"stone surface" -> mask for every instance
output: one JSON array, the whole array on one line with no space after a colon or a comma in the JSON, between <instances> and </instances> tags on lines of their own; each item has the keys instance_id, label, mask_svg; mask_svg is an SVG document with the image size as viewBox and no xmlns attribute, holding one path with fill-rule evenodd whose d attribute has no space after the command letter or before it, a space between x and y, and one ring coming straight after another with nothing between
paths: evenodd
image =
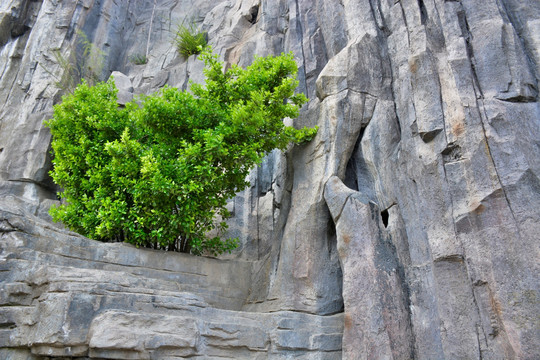
<instances>
[{"instance_id":1,"label":"stone surface","mask_svg":"<svg viewBox=\"0 0 540 360\"><path fill-rule=\"evenodd\" d=\"M133 92L134 90L131 81L128 76L118 71L113 71L110 76L110 79L113 79L116 86L118 90L117 97L118 104L124 105L133 100Z\"/></svg>"},{"instance_id":2,"label":"stone surface","mask_svg":"<svg viewBox=\"0 0 540 360\"><path fill-rule=\"evenodd\" d=\"M410 359L414 357L414 343L408 306L407 290L404 285L403 265L399 262L390 235L384 227L379 207L362 194L345 186L338 177L332 176L325 186L324 195L336 225L337 244L343 276L344 319L343 348L343 359L365 358L370 359Z\"/></svg>"},{"instance_id":3,"label":"stone surface","mask_svg":"<svg viewBox=\"0 0 540 360\"><path fill-rule=\"evenodd\" d=\"M243 261L228 261L135 248L129 245L100 243L67 231L53 228L47 223L30 215L0 211L2 251L0 262L0 354L5 358L37 359L43 357L78 357L108 359L135 359L198 358L219 357L253 359L295 357L306 359L341 359L342 314L323 316L290 311L259 313L241 311L249 292L254 263Z\"/></svg>"},{"instance_id":4,"label":"stone surface","mask_svg":"<svg viewBox=\"0 0 540 360\"><path fill-rule=\"evenodd\" d=\"M537 87L540 76L540 2L533 0L267 0L137 0L124 3L111 0L57 1L5 0L0 5L0 191L2 266L2 317L0 358L25 359L40 356L118 358L172 358L179 356L241 358L341 358L356 358L477 359L539 359L540 191L540 110ZM194 56L183 60L171 44L175 27L184 19L191 19L206 32L210 43L226 64L248 65L254 56L292 51L299 66L300 90L311 97L294 126L320 126L313 142L270 154L250 176L250 186L230 201L230 234L241 239L240 249L218 261L172 254L163 255L118 244L98 244L68 233L48 221L47 208L56 201L56 188L48 176L50 135L43 125L63 93L53 85L63 72L53 53L58 49L67 58L77 53L78 29L105 52L104 80L115 70L125 74L126 95L153 92L165 85L186 89L190 81L203 82L202 63ZM108 326L130 335L125 344L101 330ZM128 59L145 54L149 63L137 66ZM73 309L80 306L88 316L81 318ZM187 335L171 344L177 333Z\"/></svg>"}]
</instances>

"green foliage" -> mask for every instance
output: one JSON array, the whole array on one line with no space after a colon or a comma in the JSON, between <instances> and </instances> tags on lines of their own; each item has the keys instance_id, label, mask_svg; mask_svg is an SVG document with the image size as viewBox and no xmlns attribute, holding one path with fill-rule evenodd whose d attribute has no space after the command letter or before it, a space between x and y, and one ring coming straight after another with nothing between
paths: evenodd
<instances>
[{"instance_id":1,"label":"green foliage","mask_svg":"<svg viewBox=\"0 0 540 360\"><path fill-rule=\"evenodd\" d=\"M57 79L55 85L60 89L72 93L81 80L85 80L88 84L93 85L98 82L104 66L104 52L94 44L88 40L87 36L82 31L77 31L78 40L77 41L81 49L77 54L73 53L70 57L65 57L58 49L53 52L55 60L62 70L62 76L59 78L45 68L47 72Z\"/></svg>"},{"instance_id":2,"label":"green foliage","mask_svg":"<svg viewBox=\"0 0 540 360\"><path fill-rule=\"evenodd\" d=\"M134 63L136 65L143 65L147 63L148 61L148 59L146 55L142 54L134 54L129 57L130 62Z\"/></svg>"},{"instance_id":3,"label":"green foliage","mask_svg":"<svg viewBox=\"0 0 540 360\"><path fill-rule=\"evenodd\" d=\"M237 247L236 239L207 238L206 234L214 228L221 234L227 224L214 222L217 214L224 218L230 215L225 207L226 201L247 185L245 178L253 166L261 162L265 154L275 148L285 149L290 142L308 141L316 134L317 128L297 130L283 125L284 117L296 118L300 107L307 100L303 94L295 94L297 68L291 54L257 59L246 69L235 66L223 73L223 66L209 50L201 56L205 63L206 86L192 84L192 93L166 87L156 94L144 97L140 103L131 102L124 109L117 106L114 82L100 83L93 87L84 82L54 109L54 118L47 122L53 135L54 169L51 174L55 182L63 188L64 204L50 210L54 219L62 221L70 228L92 238L104 241L124 241L140 246L202 254L208 252L216 255Z\"/></svg>"},{"instance_id":4,"label":"green foliage","mask_svg":"<svg viewBox=\"0 0 540 360\"><path fill-rule=\"evenodd\" d=\"M189 25L179 24L175 35L174 42L179 53L186 58L190 57L189 56L201 53L207 45L207 33L198 31L196 26L194 22L190 22Z\"/></svg>"},{"instance_id":5,"label":"green foliage","mask_svg":"<svg viewBox=\"0 0 540 360\"><path fill-rule=\"evenodd\" d=\"M104 59L105 53L93 43L89 41L85 34L79 31L77 33L79 37L79 41L82 46L82 53L78 59L77 64L77 75L82 79L86 80L89 84L93 85L99 81L104 67Z\"/></svg>"}]
</instances>

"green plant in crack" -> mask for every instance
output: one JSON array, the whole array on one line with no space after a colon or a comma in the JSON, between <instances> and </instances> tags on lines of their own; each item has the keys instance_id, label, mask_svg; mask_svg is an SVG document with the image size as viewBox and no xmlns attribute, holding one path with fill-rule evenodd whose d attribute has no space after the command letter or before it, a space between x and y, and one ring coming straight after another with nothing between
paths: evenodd
<instances>
[{"instance_id":1,"label":"green plant in crack","mask_svg":"<svg viewBox=\"0 0 540 360\"><path fill-rule=\"evenodd\" d=\"M68 56L63 55L59 49L53 51L53 56L56 62L62 69L60 78L42 65L44 70L56 79L55 86L60 89L68 93L73 93L78 84L83 80L91 86L96 84L100 79L104 66L104 61L105 53L89 40L87 36L81 31L77 31L77 42L80 47L80 51L71 52Z\"/></svg>"},{"instance_id":2,"label":"green plant in crack","mask_svg":"<svg viewBox=\"0 0 540 360\"><path fill-rule=\"evenodd\" d=\"M189 56L201 53L207 45L207 36L206 32L198 31L196 24L191 20L188 25L185 25L184 22L178 25L177 29L175 34L174 43L179 53L186 58L190 57Z\"/></svg>"},{"instance_id":3,"label":"green plant in crack","mask_svg":"<svg viewBox=\"0 0 540 360\"><path fill-rule=\"evenodd\" d=\"M130 62L131 62L136 65L143 65L147 64L148 60L147 56L143 54L134 54L129 57Z\"/></svg>"}]
</instances>

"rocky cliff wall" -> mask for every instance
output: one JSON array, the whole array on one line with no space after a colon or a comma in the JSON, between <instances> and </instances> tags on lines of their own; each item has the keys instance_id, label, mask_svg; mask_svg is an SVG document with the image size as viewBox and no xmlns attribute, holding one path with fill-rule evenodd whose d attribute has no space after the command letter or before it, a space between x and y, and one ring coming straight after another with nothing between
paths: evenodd
<instances>
[{"instance_id":1,"label":"rocky cliff wall","mask_svg":"<svg viewBox=\"0 0 540 360\"><path fill-rule=\"evenodd\" d=\"M517 0L270 0L39 1L8 0L0 6L0 186L2 265L1 354L8 359L59 356L102 358L168 358L183 357L275 358L424 359L539 359L540 117L537 82L540 75L540 2ZM194 57L181 59L171 44L176 23L193 18L208 34L210 43L226 63L249 64L253 56L292 51L300 68L300 89L311 99L295 124L321 127L317 136L310 144L292 147L285 153L273 152L250 176L251 186L231 201L230 234L241 238L241 249L223 260L189 258L176 253L163 255L118 244L98 244L50 225L45 214L57 191L48 177L50 135L42 124L62 94L53 84L63 69L55 62L55 49L67 56L77 51L77 29L106 52L104 79L114 70L126 74L123 96L154 91L166 84L186 89L189 80L202 81L202 64ZM134 54L147 54L147 65L135 65L128 60Z\"/></svg>"}]
</instances>

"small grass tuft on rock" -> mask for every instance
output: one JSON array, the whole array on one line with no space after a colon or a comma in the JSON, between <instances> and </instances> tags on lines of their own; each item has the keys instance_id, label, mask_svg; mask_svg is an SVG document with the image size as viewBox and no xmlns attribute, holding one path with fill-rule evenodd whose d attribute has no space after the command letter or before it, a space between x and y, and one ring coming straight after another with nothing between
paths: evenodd
<instances>
[{"instance_id":1,"label":"small grass tuft on rock","mask_svg":"<svg viewBox=\"0 0 540 360\"><path fill-rule=\"evenodd\" d=\"M136 65L143 65L147 64L148 60L147 56L143 54L134 54L129 57L130 62L131 62Z\"/></svg>"},{"instance_id":2,"label":"small grass tuft on rock","mask_svg":"<svg viewBox=\"0 0 540 360\"><path fill-rule=\"evenodd\" d=\"M195 24L192 22L188 25L184 25L184 23L178 25L174 42L178 52L183 56L187 58L192 55L198 54L203 51L207 44L207 36L206 32L202 32L198 30Z\"/></svg>"}]
</instances>

